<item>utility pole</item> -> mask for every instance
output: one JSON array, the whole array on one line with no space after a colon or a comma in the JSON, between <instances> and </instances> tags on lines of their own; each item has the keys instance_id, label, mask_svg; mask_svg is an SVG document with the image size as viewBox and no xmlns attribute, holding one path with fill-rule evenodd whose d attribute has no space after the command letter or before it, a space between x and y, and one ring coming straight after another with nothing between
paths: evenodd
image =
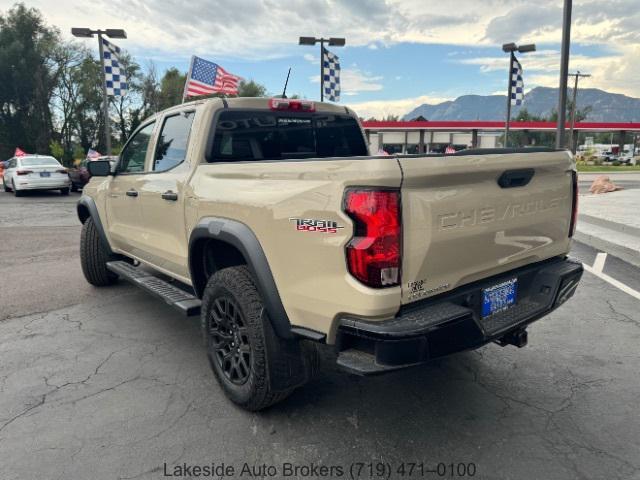
<instances>
[{"instance_id":1,"label":"utility pole","mask_svg":"<svg viewBox=\"0 0 640 480\"><path fill-rule=\"evenodd\" d=\"M559 91L558 106L557 110L558 114L556 140L556 148L561 149L565 148L565 133L566 111L566 102L569 58L570 52L570 36L572 8L572 0L564 0L563 17L562 45L561 54Z\"/></svg>"},{"instance_id":2,"label":"utility pole","mask_svg":"<svg viewBox=\"0 0 640 480\"><path fill-rule=\"evenodd\" d=\"M576 147L577 143L574 138L575 133L575 129L577 106L577 98L578 82L579 78L587 78L592 76L589 74L582 74L579 70L575 73L569 74L569 76L574 76L575 78L573 93L571 115L570 136L569 134L570 143L570 147L573 154L577 153L576 152Z\"/></svg>"}]
</instances>

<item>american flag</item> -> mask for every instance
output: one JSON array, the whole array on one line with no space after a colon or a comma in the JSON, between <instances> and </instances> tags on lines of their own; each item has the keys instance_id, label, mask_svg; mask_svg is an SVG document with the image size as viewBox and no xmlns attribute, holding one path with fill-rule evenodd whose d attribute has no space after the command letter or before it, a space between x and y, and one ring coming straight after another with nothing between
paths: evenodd
<instances>
[{"instance_id":1,"label":"american flag","mask_svg":"<svg viewBox=\"0 0 640 480\"><path fill-rule=\"evenodd\" d=\"M90 159L95 159L100 157L101 155L100 153L92 149L89 149L87 153L86 157Z\"/></svg>"},{"instance_id":2,"label":"american flag","mask_svg":"<svg viewBox=\"0 0 640 480\"><path fill-rule=\"evenodd\" d=\"M450 145L448 146L447 146L444 153L447 154L452 154L456 153L456 151L454 147Z\"/></svg>"},{"instance_id":3,"label":"american flag","mask_svg":"<svg viewBox=\"0 0 640 480\"><path fill-rule=\"evenodd\" d=\"M217 93L221 93L229 95L238 95L238 84L241 79L241 77L228 73L221 67L215 63L193 56L190 70L185 88L185 97L192 97Z\"/></svg>"}]
</instances>

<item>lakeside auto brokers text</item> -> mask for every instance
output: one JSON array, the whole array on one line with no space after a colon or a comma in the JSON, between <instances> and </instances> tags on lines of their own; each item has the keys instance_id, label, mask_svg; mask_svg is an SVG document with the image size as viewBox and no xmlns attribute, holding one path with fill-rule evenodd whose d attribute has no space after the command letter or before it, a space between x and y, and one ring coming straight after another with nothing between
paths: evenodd
<instances>
[{"instance_id":1,"label":"lakeside auto brokers text","mask_svg":"<svg viewBox=\"0 0 640 480\"><path fill-rule=\"evenodd\" d=\"M272 464L251 464L245 461L241 467L223 462L206 464L189 464L185 463L174 465L163 464L163 476L170 478L291 478L348 478L352 480L364 479L417 478L473 478L477 472L477 466L473 463L440 463L428 465L424 462L399 462L395 464L380 461L378 462L355 462L345 465L321 465L313 463L299 464L284 462L278 465Z\"/></svg>"}]
</instances>

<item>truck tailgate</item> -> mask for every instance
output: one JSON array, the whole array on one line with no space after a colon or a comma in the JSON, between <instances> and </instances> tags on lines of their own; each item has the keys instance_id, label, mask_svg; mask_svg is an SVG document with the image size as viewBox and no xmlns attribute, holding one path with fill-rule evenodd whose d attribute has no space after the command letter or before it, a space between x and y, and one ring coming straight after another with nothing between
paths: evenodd
<instances>
[{"instance_id":1,"label":"truck tailgate","mask_svg":"<svg viewBox=\"0 0 640 480\"><path fill-rule=\"evenodd\" d=\"M399 157L403 173L402 198L403 248L402 275L402 302L407 303L439 294L464 284L501 273L528 264L566 253L570 247L569 233L573 196L572 187L573 160L568 153L557 151L548 152L498 153L437 157Z\"/></svg>"}]
</instances>

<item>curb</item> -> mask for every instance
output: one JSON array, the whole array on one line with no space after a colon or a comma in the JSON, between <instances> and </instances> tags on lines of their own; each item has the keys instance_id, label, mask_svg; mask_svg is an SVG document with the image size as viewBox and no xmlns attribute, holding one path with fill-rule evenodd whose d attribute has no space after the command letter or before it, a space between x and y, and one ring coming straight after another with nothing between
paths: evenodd
<instances>
[{"instance_id":1,"label":"curb","mask_svg":"<svg viewBox=\"0 0 640 480\"><path fill-rule=\"evenodd\" d=\"M618 244L603 239L596 236L584 233L577 230L573 236L574 240L592 247L598 250L608 253L625 261L635 266L640 267L640 252Z\"/></svg>"},{"instance_id":2,"label":"curb","mask_svg":"<svg viewBox=\"0 0 640 480\"><path fill-rule=\"evenodd\" d=\"M601 218L586 214L578 214L578 221L582 221L590 224L599 226L613 230L622 233L633 235L640 237L640 228Z\"/></svg>"}]
</instances>

